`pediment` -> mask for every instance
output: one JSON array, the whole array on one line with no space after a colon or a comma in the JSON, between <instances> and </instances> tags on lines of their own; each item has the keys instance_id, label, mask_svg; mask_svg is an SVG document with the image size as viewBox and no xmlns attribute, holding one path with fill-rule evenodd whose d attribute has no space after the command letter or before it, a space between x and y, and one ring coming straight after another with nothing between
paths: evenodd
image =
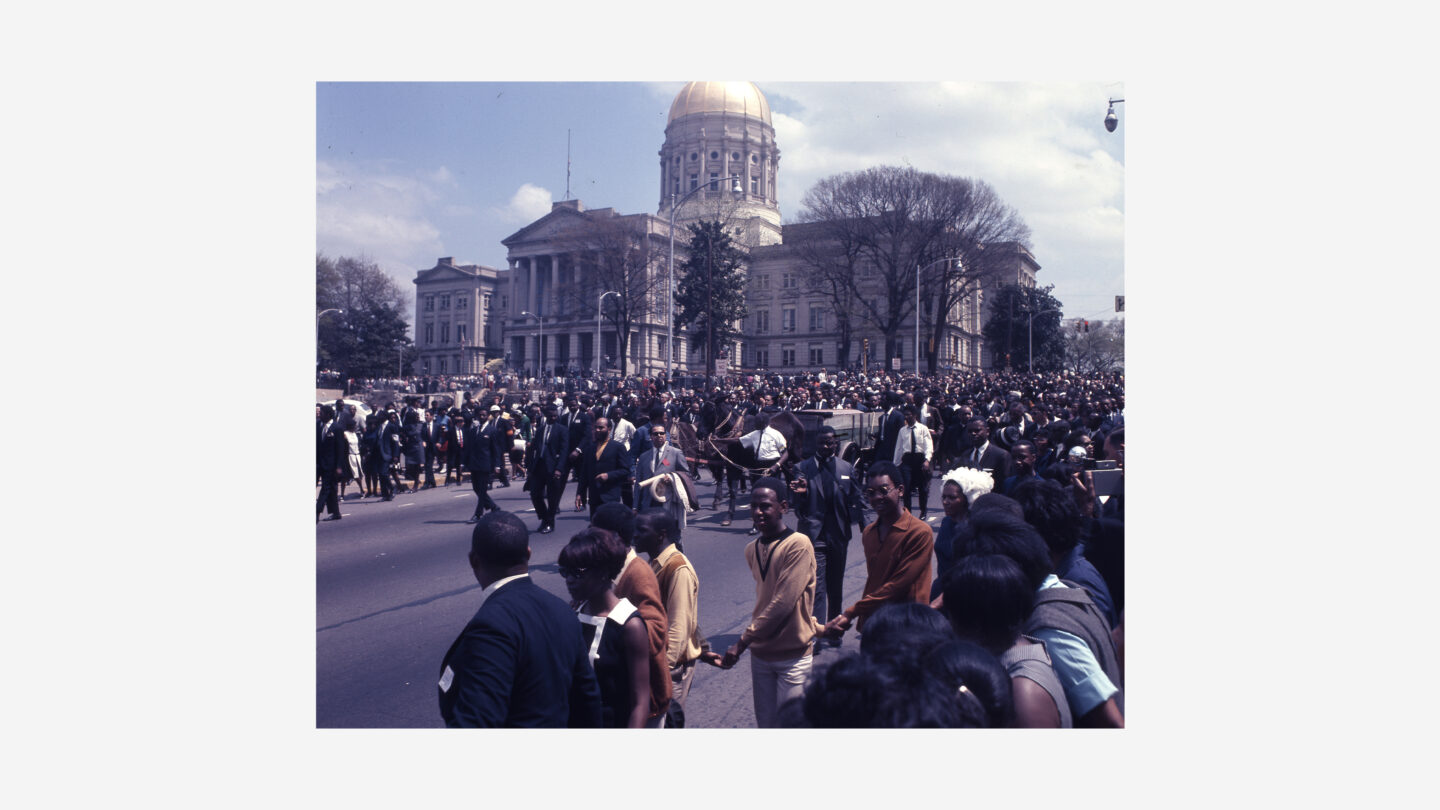
<instances>
[{"instance_id":1,"label":"pediment","mask_svg":"<svg viewBox=\"0 0 1440 810\"><path fill-rule=\"evenodd\" d=\"M529 242L541 242L560 239L569 239L582 234L591 226L591 220L581 213L570 209L561 208L552 211L546 215L501 241L508 249L516 245Z\"/></svg>"},{"instance_id":2,"label":"pediment","mask_svg":"<svg viewBox=\"0 0 1440 810\"><path fill-rule=\"evenodd\" d=\"M477 274L465 272L453 266L439 265L435 267L421 271L416 275L415 284L444 281L463 280L468 282L473 281L477 278Z\"/></svg>"}]
</instances>

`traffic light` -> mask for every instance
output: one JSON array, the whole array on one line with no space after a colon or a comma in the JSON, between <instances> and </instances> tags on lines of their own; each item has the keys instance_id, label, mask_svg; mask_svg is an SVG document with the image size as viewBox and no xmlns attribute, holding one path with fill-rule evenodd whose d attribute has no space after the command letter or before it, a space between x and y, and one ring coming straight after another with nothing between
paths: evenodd
<instances>
[{"instance_id":1,"label":"traffic light","mask_svg":"<svg viewBox=\"0 0 1440 810\"><path fill-rule=\"evenodd\" d=\"M1088 333L1089 329L1089 325L1088 320L1082 320L1083 327L1083 331Z\"/></svg>"},{"instance_id":2,"label":"traffic light","mask_svg":"<svg viewBox=\"0 0 1440 810\"><path fill-rule=\"evenodd\" d=\"M1115 313L1124 312L1125 300L1125 295L1115 295Z\"/></svg>"}]
</instances>

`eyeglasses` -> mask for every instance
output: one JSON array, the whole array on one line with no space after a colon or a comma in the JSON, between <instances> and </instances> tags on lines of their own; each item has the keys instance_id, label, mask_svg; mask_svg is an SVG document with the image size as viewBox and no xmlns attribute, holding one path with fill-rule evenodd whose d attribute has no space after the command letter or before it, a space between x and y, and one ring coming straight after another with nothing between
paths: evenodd
<instances>
[{"instance_id":1,"label":"eyeglasses","mask_svg":"<svg viewBox=\"0 0 1440 810\"><path fill-rule=\"evenodd\" d=\"M867 488L863 490L863 493L866 498L870 498L887 495L894 487L888 486L882 486L877 488Z\"/></svg>"},{"instance_id":2,"label":"eyeglasses","mask_svg":"<svg viewBox=\"0 0 1440 810\"><path fill-rule=\"evenodd\" d=\"M580 569L567 566L558 566L558 572L564 579L568 580L579 579L593 569L589 568Z\"/></svg>"}]
</instances>

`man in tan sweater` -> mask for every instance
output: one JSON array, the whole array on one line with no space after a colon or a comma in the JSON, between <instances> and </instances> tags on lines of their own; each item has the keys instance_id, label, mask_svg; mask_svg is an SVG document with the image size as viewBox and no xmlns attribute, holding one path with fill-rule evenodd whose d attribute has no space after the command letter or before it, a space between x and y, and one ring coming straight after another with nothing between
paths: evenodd
<instances>
[{"instance_id":1,"label":"man in tan sweater","mask_svg":"<svg viewBox=\"0 0 1440 810\"><path fill-rule=\"evenodd\" d=\"M640 512L636 517L635 549L648 557L657 579L668 622L666 662L669 667L673 695L666 716L665 727L684 728L684 705L693 680L696 664L702 657L714 663L720 657L710 651L709 644L700 630L698 620L698 578L691 563L677 547L675 541L679 532L679 526L673 515L662 508L653 507Z\"/></svg>"},{"instance_id":2,"label":"man in tan sweater","mask_svg":"<svg viewBox=\"0 0 1440 810\"><path fill-rule=\"evenodd\" d=\"M756 582L756 601L751 623L720 661L722 668L731 668L748 648L751 652L752 687L757 727L777 728L778 708L789 699L802 697L812 663L811 644L821 627L812 614L816 583L816 564L813 547L808 537L785 526L784 519L788 504L786 486L775 477L763 477L752 486L751 517L758 537L745 547L744 555Z\"/></svg>"}]
</instances>

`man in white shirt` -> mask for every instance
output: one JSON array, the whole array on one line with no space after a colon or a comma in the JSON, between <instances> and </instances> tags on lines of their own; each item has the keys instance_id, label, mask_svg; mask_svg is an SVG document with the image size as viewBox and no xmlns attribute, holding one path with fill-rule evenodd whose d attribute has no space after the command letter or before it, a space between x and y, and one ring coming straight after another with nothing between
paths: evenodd
<instances>
[{"instance_id":1,"label":"man in white shirt","mask_svg":"<svg viewBox=\"0 0 1440 810\"><path fill-rule=\"evenodd\" d=\"M893 461L903 471L904 505L907 511L912 511L912 493L919 491L920 520L928 519L928 492L931 475L930 461L933 456L933 445L929 429L918 420L918 408L912 404L903 408L904 424L897 432Z\"/></svg>"}]
</instances>

